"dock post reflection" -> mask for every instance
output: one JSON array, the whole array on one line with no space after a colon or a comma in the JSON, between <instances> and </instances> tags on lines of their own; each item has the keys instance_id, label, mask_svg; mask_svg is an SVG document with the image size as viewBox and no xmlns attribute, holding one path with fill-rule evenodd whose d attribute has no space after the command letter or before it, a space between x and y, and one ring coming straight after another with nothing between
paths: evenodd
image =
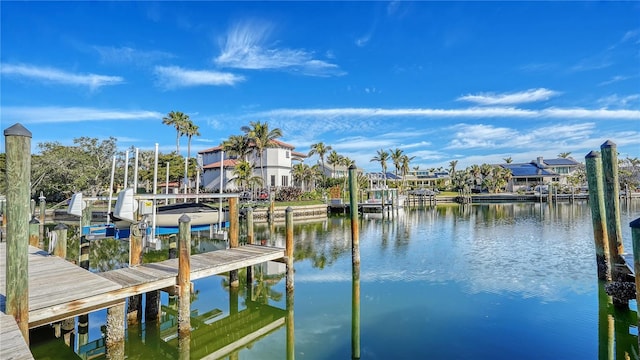
<instances>
[{"instance_id":1,"label":"dock post reflection","mask_svg":"<svg viewBox=\"0 0 640 360\"><path fill-rule=\"evenodd\" d=\"M286 318L286 356L287 360L295 360L295 343L294 320L294 291L287 291L286 296L286 309L287 313Z\"/></svg>"}]
</instances>

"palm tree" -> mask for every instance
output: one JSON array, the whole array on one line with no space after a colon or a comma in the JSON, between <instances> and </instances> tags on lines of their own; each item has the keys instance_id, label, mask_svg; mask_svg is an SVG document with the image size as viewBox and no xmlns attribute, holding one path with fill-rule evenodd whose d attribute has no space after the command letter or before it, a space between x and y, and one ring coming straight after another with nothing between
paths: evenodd
<instances>
[{"instance_id":1,"label":"palm tree","mask_svg":"<svg viewBox=\"0 0 640 360\"><path fill-rule=\"evenodd\" d=\"M511 157L507 157L507 158L502 159L506 162L504 163L511 164L513 161Z\"/></svg>"},{"instance_id":2,"label":"palm tree","mask_svg":"<svg viewBox=\"0 0 640 360\"><path fill-rule=\"evenodd\" d=\"M415 156L410 157L406 154L402 156L401 163L401 170L403 186L404 184L406 187L406 176L410 170L410 163L414 158L415 160ZM419 168L420 167L416 167L416 172Z\"/></svg>"},{"instance_id":3,"label":"palm tree","mask_svg":"<svg viewBox=\"0 0 640 360\"><path fill-rule=\"evenodd\" d=\"M373 157L370 161L370 162L375 161L380 163L382 170L384 181L385 186L386 184L386 177L387 165L387 161L389 158L390 154L383 149L377 151L377 155Z\"/></svg>"},{"instance_id":4,"label":"palm tree","mask_svg":"<svg viewBox=\"0 0 640 360\"><path fill-rule=\"evenodd\" d=\"M235 166L233 172L233 176L228 182L234 181L238 186L244 188L248 188L254 185L262 186L263 180L261 177L253 175L253 167L251 163L245 160L239 160Z\"/></svg>"},{"instance_id":5,"label":"palm tree","mask_svg":"<svg viewBox=\"0 0 640 360\"><path fill-rule=\"evenodd\" d=\"M199 136L201 135L199 131L199 126L195 125L191 120L188 120L185 124L181 131L182 134L187 136L188 142L188 151L187 156L188 160L190 158L191 148L191 141L193 136Z\"/></svg>"},{"instance_id":6,"label":"palm tree","mask_svg":"<svg viewBox=\"0 0 640 360\"><path fill-rule=\"evenodd\" d=\"M333 169L332 176L330 177L334 178L335 176L336 170L336 166L340 164L342 158L334 149L329 155L327 160L330 165L332 165Z\"/></svg>"},{"instance_id":7,"label":"palm tree","mask_svg":"<svg viewBox=\"0 0 640 360\"><path fill-rule=\"evenodd\" d=\"M193 136L200 136L199 127L192 122L191 120L187 120L181 130L181 133L187 136L188 140L188 144L187 161L185 161L184 175L185 183L185 194L187 188L188 168L187 166L190 158L191 148L191 140Z\"/></svg>"},{"instance_id":8,"label":"palm tree","mask_svg":"<svg viewBox=\"0 0 640 360\"><path fill-rule=\"evenodd\" d=\"M186 124L190 121L189 116L181 112L171 111L162 119L162 123L166 125L173 126L176 131L176 152L179 153L180 143L179 145L180 136L184 134L183 130Z\"/></svg>"},{"instance_id":9,"label":"palm tree","mask_svg":"<svg viewBox=\"0 0 640 360\"><path fill-rule=\"evenodd\" d=\"M568 158L570 156L571 152L563 152L557 155L559 156L557 157L562 158Z\"/></svg>"},{"instance_id":10,"label":"palm tree","mask_svg":"<svg viewBox=\"0 0 640 360\"><path fill-rule=\"evenodd\" d=\"M226 140L221 144L223 150L227 152L231 156L235 156L243 160L246 160L247 156L250 152L250 145L248 136L238 135L232 135Z\"/></svg>"},{"instance_id":11,"label":"palm tree","mask_svg":"<svg viewBox=\"0 0 640 360\"><path fill-rule=\"evenodd\" d=\"M403 155L403 150L396 148L396 149L390 152L390 157L395 167L395 173L396 179L398 176L398 171L400 170L402 157Z\"/></svg>"},{"instance_id":12,"label":"palm tree","mask_svg":"<svg viewBox=\"0 0 640 360\"><path fill-rule=\"evenodd\" d=\"M317 154L319 157L322 165L323 171L325 166L324 159L326 153L333 149L332 148L331 146L325 146L323 142L319 142L311 145L311 149L308 154L308 156L313 156L311 155Z\"/></svg>"},{"instance_id":13,"label":"palm tree","mask_svg":"<svg viewBox=\"0 0 640 360\"><path fill-rule=\"evenodd\" d=\"M265 149L276 145L274 140L282 136L282 131L278 128L269 131L268 123L256 121L257 122L250 122L250 126L244 126L240 129L247 135L256 151L256 155L260 160L260 166L262 179L266 183L263 164L263 153Z\"/></svg>"},{"instance_id":14,"label":"palm tree","mask_svg":"<svg viewBox=\"0 0 640 360\"><path fill-rule=\"evenodd\" d=\"M301 187L303 191L307 191L309 186L308 186L314 179L316 175L316 171L317 167L311 167L306 164L301 163L293 165L292 170L292 176L295 182L300 183Z\"/></svg>"},{"instance_id":15,"label":"palm tree","mask_svg":"<svg viewBox=\"0 0 640 360\"><path fill-rule=\"evenodd\" d=\"M456 167L458 162L458 160L453 160L449 162L450 170L450 175L452 176L454 175L456 171Z\"/></svg>"}]
</instances>

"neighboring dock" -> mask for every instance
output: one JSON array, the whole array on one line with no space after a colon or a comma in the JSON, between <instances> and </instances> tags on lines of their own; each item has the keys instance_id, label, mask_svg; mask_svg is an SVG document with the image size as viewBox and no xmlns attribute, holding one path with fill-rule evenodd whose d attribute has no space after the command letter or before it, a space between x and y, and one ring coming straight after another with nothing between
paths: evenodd
<instances>
[{"instance_id":1,"label":"neighboring dock","mask_svg":"<svg viewBox=\"0 0 640 360\"><path fill-rule=\"evenodd\" d=\"M178 259L171 259L160 262L118 269L102 273L92 273L63 259L50 255L40 249L29 247L29 329L85 313L109 307L128 297L171 287L177 285ZM240 247L193 255L191 257L191 280L219 274L272 260L279 260L284 258L284 249L254 245L245 245ZM0 275L0 307L4 311L6 272L2 271ZM0 269L6 269L5 243L0 243Z\"/></svg>"}]
</instances>

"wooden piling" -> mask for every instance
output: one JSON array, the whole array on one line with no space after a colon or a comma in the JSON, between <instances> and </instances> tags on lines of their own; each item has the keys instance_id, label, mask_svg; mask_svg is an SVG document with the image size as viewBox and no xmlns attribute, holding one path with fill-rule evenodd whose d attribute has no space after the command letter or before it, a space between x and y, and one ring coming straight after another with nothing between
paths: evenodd
<instances>
[{"instance_id":1,"label":"wooden piling","mask_svg":"<svg viewBox=\"0 0 640 360\"><path fill-rule=\"evenodd\" d=\"M229 203L229 248L237 248L239 245L239 220L238 197L232 197L228 199ZM229 282L231 287L239 287L238 270L233 270L229 272Z\"/></svg>"},{"instance_id":2,"label":"wooden piling","mask_svg":"<svg viewBox=\"0 0 640 360\"><path fill-rule=\"evenodd\" d=\"M358 192L357 185L357 169L355 165L349 166L349 182L351 213L351 227L352 249L352 327L351 331L352 359L360 359L360 260L359 237L358 211L354 211L354 205L357 206L357 200L354 194ZM384 190L383 192L383 204L384 202ZM384 204L383 211L384 213Z\"/></svg>"},{"instance_id":3,"label":"wooden piling","mask_svg":"<svg viewBox=\"0 0 640 360\"><path fill-rule=\"evenodd\" d=\"M87 344L89 337L88 333L89 325L89 318L88 314L83 314L78 316L77 320L78 342L79 346ZM81 236L80 241L80 250L79 263L80 267L88 271L90 267L89 257L90 247L90 240L85 236Z\"/></svg>"},{"instance_id":4,"label":"wooden piling","mask_svg":"<svg viewBox=\"0 0 640 360\"><path fill-rule=\"evenodd\" d=\"M189 336L191 330L190 321L190 296L191 292L190 271L191 234L190 225L190 218L185 214L179 218L179 237L178 246L179 260L178 277L179 296L178 327L178 333L179 337Z\"/></svg>"},{"instance_id":5,"label":"wooden piling","mask_svg":"<svg viewBox=\"0 0 640 360\"><path fill-rule=\"evenodd\" d=\"M293 266L294 262L294 253L293 230L293 210L290 206L285 209L285 220L286 234L285 238L286 266L286 289L287 293L294 291L294 270Z\"/></svg>"},{"instance_id":6,"label":"wooden piling","mask_svg":"<svg viewBox=\"0 0 640 360\"><path fill-rule=\"evenodd\" d=\"M88 270L89 270L89 266L90 264L89 260L90 246L90 240L84 235L80 237L79 264L81 268Z\"/></svg>"},{"instance_id":7,"label":"wooden piling","mask_svg":"<svg viewBox=\"0 0 640 360\"><path fill-rule=\"evenodd\" d=\"M618 166L617 153L617 145L608 140L601 145L601 151L603 171L603 183L607 231L610 255L612 261L617 264L622 264L624 260L619 256L624 253L624 248L622 240L619 201ZM612 274L613 280L617 280L617 271L612 267Z\"/></svg>"},{"instance_id":8,"label":"wooden piling","mask_svg":"<svg viewBox=\"0 0 640 360\"><path fill-rule=\"evenodd\" d=\"M636 300L637 304L640 304L640 291L637 290L640 289L640 276L637 275L640 274L640 217L630 223L632 239L633 254L634 262L635 281L636 289ZM638 317L638 326L640 326L640 317ZM640 337L638 337L638 344L640 347Z\"/></svg>"},{"instance_id":9,"label":"wooden piling","mask_svg":"<svg viewBox=\"0 0 640 360\"><path fill-rule=\"evenodd\" d=\"M61 258L66 259L67 247L67 238L68 226L62 223L60 223L54 227L54 231L56 235L55 247L54 248L53 255Z\"/></svg>"},{"instance_id":10,"label":"wooden piling","mask_svg":"<svg viewBox=\"0 0 640 360\"><path fill-rule=\"evenodd\" d=\"M129 266L134 267L142 264L142 240L143 232L147 230L138 225L143 223L139 223L137 224L131 224L129 235ZM127 324L136 324L142 320L142 295L129 296L129 301L127 305Z\"/></svg>"},{"instance_id":11,"label":"wooden piling","mask_svg":"<svg viewBox=\"0 0 640 360\"><path fill-rule=\"evenodd\" d=\"M143 232L146 229L141 229L138 224L132 224L130 227L129 250L129 266L132 267L140 265L142 262L142 256L143 252L142 245Z\"/></svg>"},{"instance_id":12,"label":"wooden piling","mask_svg":"<svg viewBox=\"0 0 640 360\"><path fill-rule=\"evenodd\" d=\"M29 245L35 247L39 247L40 237L39 238L39 233L40 223L37 218L33 217L32 218L29 222Z\"/></svg>"},{"instance_id":13,"label":"wooden piling","mask_svg":"<svg viewBox=\"0 0 640 360\"><path fill-rule=\"evenodd\" d=\"M124 301L107 309L105 345L106 349L106 359L124 359L125 344L125 303Z\"/></svg>"},{"instance_id":14,"label":"wooden piling","mask_svg":"<svg viewBox=\"0 0 640 360\"><path fill-rule=\"evenodd\" d=\"M253 208L249 207L246 214L247 220L247 244L254 244L254 229Z\"/></svg>"},{"instance_id":15,"label":"wooden piling","mask_svg":"<svg viewBox=\"0 0 640 360\"><path fill-rule=\"evenodd\" d=\"M44 241L45 231L44 231L46 219L46 198L41 191L39 199L39 218L40 222L39 229L39 243L44 245Z\"/></svg>"},{"instance_id":16,"label":"wooden piling","mask_svg":"<svg viewBox=\"0 0 640 360\"><path fill-rule=\"evenodd\" d=\"M174 233L169 236L168 259L173 259L177 258L178 255L177 250L177 237Z\"/></svg>"},{"instance_id":17,"label":"wooden piling","mask_svg":"<svg viewBox=\"0 0 640 360\"><path fill-rule=\"evenodd\" d=\"M357 206L357 199L355 195L358 191L357 182L357 169L355 165L351 165L349 168L349 179L350 201L351 228L352 248L352 264L360 266L359 234L359 228ZM384 204L384 200L382 201Z\"/></svg>"},{"instance_id":18,"label":"wooden piling","mask_svg":"<svg viewBox=\"0 0 640 360\"><path fill-rule=\"evenodd\" d=\"M247 240L247 244L254 244L254 232L253 209L250 207L248 207L246 212ZM250 294L252 286L253 280L253 267L249 265L246 269L247 282L247 286Z\"/></svg>"},{"instance_id":19,"label":"wooden piling","mask_svg":"<svg viewBox=\"0 0 640 360\"><path fill-rule=\"evenodd\" d=\"M588 185L589 200L591 211L596 255L597 273L600 280L611 280L611 265L613 265L610 260L609 252L603 187L602 164L600 152L592 151L585 156L585 161Z\"/></svg>"},{"instance_id":20,"label":"wooden piling","mask_svg":"<svg viewBox=\"0 0 640 360\"><path fill-rule=\"evenodd\" d=\"M6 313L13 316L27 344L29 344L29 323L28 256L29 233L28 231L30 196L31 146L31 132L18 123L4 130L6 158L6 211L3 215L3 221L6 221L6 286L5 309Z\"/></svg>"}]
</instances>

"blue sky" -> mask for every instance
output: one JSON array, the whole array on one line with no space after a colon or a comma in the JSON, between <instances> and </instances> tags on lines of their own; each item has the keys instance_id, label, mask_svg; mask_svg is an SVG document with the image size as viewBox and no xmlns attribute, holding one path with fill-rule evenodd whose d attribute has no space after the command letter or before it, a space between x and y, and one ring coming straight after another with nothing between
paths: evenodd
<instances>
[{"instance_id":1,"label":"blue sky","mask_svg":"<svg viewBox=\"0 0 640 360\"><path fill-rule=\"evenodd\" d=\"M264 121L283 130L283 140L305 154L312 143L323 142L369 171L379 171L379 163L369 162L379 149L402 149L419 168L448 167L451 160L458 160L458 169L473 164L502 162L507 156L520 163L567 152L580 161L608 139L617 144L621 156L640 157L640 2L166 2L11 2L1 1L0 114L3 129L19 122L32 131L34 152L39 142L56 141L69 146L75 137L117 137L119 148L153 149L156 142L164 153L175 150L175 130L161 123L162 117L172 110L187 113L202 133L192 141L192 152L215 146L251 121ZM182 138L181 151L186 155L186 138ZM305 161L314 165L317 156Z\"/></svg>"}]
</instances>

